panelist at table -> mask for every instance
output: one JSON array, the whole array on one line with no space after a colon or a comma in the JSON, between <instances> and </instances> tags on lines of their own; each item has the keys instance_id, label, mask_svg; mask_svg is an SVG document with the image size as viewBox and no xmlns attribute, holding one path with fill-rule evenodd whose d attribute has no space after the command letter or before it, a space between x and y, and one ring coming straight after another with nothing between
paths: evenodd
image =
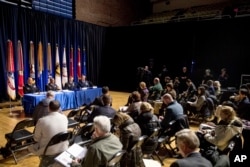
<instances>
[{"instance_id":1,"label":"panelist at table","mask_svg":"<svg viewBox=\"0 0 250 167\"><path fill-rule=\"evenodd\" d=\"M46 91L50 91L48 90L55 91L60 90L59 86L55 83L55 79L51 77L49 80L49 82L46 86Z\"/></svg>"},{"instance_id":2,"label":"panelist at table","mask_svg":"<svg viewBox=\"0 0 250 167\"><path fill-rule=\"evenodd\" d=\"M63 89L74 90L78 87L77 86L75 82L74 83L74 79L71 75L69 78L69 80L66 84L65 82L65 85Z\"/></svg>"},{"instance_id":3,"label":"panelist at table","mask_svg":"<svg viewBox=\"0 0 250 167\"><path fill-rule=\"evenodd\" d=\"M24 85L23 90L24 88L24 94L30 93L34 93L39 91L39 90L34 82L33 78L29 77L27 80L27 83Z\"/></svg>"},{"instance_id":4,"label":"panelist at table","mask_svg":"<svg viewBox=\"0 0 250 167\"><path fill-rule=\"evenodd\" d=\"M87 80L85 75L82 75L78 82L77 87L78 89L83 88L89 87L93 87L93 83L92 82Z\"/></svg>"}]
</instances>

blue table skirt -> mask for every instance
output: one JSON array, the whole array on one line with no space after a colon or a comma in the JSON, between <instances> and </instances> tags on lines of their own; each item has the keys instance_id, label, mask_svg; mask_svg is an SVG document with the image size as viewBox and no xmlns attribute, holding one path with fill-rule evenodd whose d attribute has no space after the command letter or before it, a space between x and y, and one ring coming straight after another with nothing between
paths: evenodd
<instances>
[{"instance_id":1,"label":"blue table skirt","mask_svg":"<svg viewBox=\"0 0 250 167\"><path fill-rule=\"evenodd\" d=\"M64 90L56 92L54 92L55 94L55 99L59 101L61 104L61 109L64 110L72 109L77 108L83 105L84 104L90 104L95 98L100 96L102 93L101 88L90 88L88 89L78 90L74 91ZM26 114L32 114L36 105L43 99L45 98L46 94L46 92L42 92L38 93L30 94L25 94L22 99L22 103Z\"/></svg>"}]
</instances>

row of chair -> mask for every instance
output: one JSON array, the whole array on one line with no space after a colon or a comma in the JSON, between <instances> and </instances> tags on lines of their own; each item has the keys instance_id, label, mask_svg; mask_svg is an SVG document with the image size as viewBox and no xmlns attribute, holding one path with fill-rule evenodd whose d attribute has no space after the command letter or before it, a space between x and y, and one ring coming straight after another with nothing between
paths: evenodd
<instances>
[{"instance_id":1,"label":"row of chair","mask_svg":"<svg viewBox=\"0 0 250 167\"><path fill-rule=\"evenodd\" d=\"M16 155L17 152L21 150L27 149L28 146L34 144L35 142L33 138L33 131L29 129L35 126L34 124L34 120L32 119L25 119L17 123L12 132L5 134L5 138L7 139L6 150L9 150L14 159L14 160L17 165L18 160L22 159L26 157L31 154L29 154L25 155L18 158ZM45 156L48 148L49 147L55 144L68 140L70 145L74 144L74 143L78 144L82 146L85 146L91 143L91 138L92 134L94 131L93 123L88 123L80 127L80 125L75 123L75 127L73 124L69 125L69 128L74 128L74 131L70 130L66 132L61 132L52 137L48 144L47 145L42 156L41 157ZM121 151L116 154L108 164L112 166L111 164L114 164L124 153L123 149Z\"/></svg>"},{"instance_id":2,"label":"row of chair","mask_svg":"<svg viewBox=\"0 0 250 167\"><path fill-rule=\"evenodd\" d=\"M8 155L12 155L16 164L17 164L18 160L27 157L28 155L17 157L16 153L22 150L26 150L28 146L34 144L35 142L33 138L33 136L35 128L35 122L32 118L27 118L17 123L12 131L13 132L7 133L6 132L5 137L7 141L7 142L4 148L2 148L2 154L5 159ZM80 124L81 122L74 119L74 117L78 114L84 115L85 109L85 108L81 109L77 109L71 110L67 116L68 118L68 129L72 128L72 134L70 139L70 143L79 143L83 145L88 143L93 131L93 126L91 123L81 127ZM85 134L81 136L80 135L80 134ZM92 132L91 130L92 127ZM84 131L86 132L81 132Z\"/></svg>"}]
</instances>

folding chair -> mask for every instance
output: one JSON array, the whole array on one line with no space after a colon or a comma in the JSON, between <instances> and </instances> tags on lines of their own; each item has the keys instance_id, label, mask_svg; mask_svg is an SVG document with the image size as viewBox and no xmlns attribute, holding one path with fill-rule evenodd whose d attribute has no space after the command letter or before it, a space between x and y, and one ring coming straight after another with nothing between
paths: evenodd
<instances>
[{"instance_id":1,"label":"folding chair","mask_svg":"<svg viewBox=\"0 0 250 167\"><path fill-rule=\"evenodd\" d=\"M74 117L75 120L81 123L86 123L89 115L91 111L90 109L89 111L87 106L85 107L82 109L81 108L79 114L76 114Z\"/></svg>"},{"instance_id":2,"label":"folding chair","mask_svg":"<svg viewBox=\"0 0 250 167\"><path fill-rule=\"evenodd\" d=\"M80 145L83 146L88 144L92 141L91 137L94 131L94 125L93 123L89 123L79 128L77 132L73 135L71 142L70 140L70 145L75 143Z\"/></svg>"},{"instance_id":3,"label":"folding chair","mask_svg":"<svg viewBox=\"0 0 250 167\"><path fill-rule=\"evenodd\" d=\"M40 157L41 163L40 161L40 165L43 164L42 166L49 166L49 165L54 163L54 158L60 154L61 152L55 155L46 155L48 148L52 146L63 142L68 141L72 138L72 131L67 131L65 132L60 132L52 137L46 146L43 153Z\"/></svg>"},{"instance_id":4,"label":"folding chair","mask_svg":"<svg viewBox=\"0 0 250 167\"><path fill-rule=\"evenodd\" d=\"M146 139L147 138L149 137L146 135L142 135L144 136L140 136L137 141L136 143L135 141L134 145L133 143L131 149L129 150L133 150L137 148L141 148L142 145Z\"/></svg>"},{"instance_id":5,"label":"folding chair","mask_svg":"<svg viewBox=\"0 0 250 167\"><path fill-rule=\"evenodd\" d=\"M69 112L67 116L68 120L68 128L72 128L75 129L79 128L79 124L81 124L73 118L75 117L73 116L78 115L76 114L80 112L80 109L76 109L72 110Z\"/></svg>"},{"instance_id":6,"label":"folding chair","mask_svg":"<svg viewBox=\"0 0 250 167\"><path fill-rule=\"evenodd\" d=\"M28 148L26 147L34 143L33 136L33 132L31 132L26 128L33 127L34 127L34 120L32 119L26 119L17 123L15 127L11 133L9 133L5 134L5 138L7 139L7 144L6 142L5 150L9 150L13 156L16 164L18 160L15 153L21 150ZM22 156L23 158L29 155L24 155L26 156Z\"/></svg>"},{"instance_id":7,"label":"folding chair","mask_svg":"<svg viewBox=\"0 0 250 167\"><path fill-rule=\"evenodd\" d=\"M169 123L168 129L163 130L160 135L158 141L159 146L163 146L163 147L172 157L176 155L178 155L177 152L177 147L172 145L173 142L174 144L176 139L175 137L175 133L182 129L189 128L189 123L187 115L180 115L178 119L174 120ZM167 147L167 145L170 149L169 151Z\"/></svg>"},{"instance_id":8,"label":"folding chair","mask_svg":"<svg viewBox=\"0 0 250 167\"><path fill-rule=\"evenodd\" d=\"M119 162L120 164L120 161L123 156L126 152L126 150L122 150L120 151L119 151L113 155L113 157L107 162L106 167L115 167Z\"/></svg>"},{"instance_id":9,"label":"folding chair","mask_svg":"<svg viewBox=\"0 0 250 167\"><path fill-rule=\"evenodd\" d=\"M163 166L164 164L162 160L158 154L158 152L156 150L158 146L158 139L160 131L160 128L155 128L152 134L147 138L146 139L142 145L142 151L143 155L149 155L147 156L153 159L154 159L153 154L155 154L158 159L161 163ZM148 144L149 142L149 146Z\"/></svg>"}]
</instances>

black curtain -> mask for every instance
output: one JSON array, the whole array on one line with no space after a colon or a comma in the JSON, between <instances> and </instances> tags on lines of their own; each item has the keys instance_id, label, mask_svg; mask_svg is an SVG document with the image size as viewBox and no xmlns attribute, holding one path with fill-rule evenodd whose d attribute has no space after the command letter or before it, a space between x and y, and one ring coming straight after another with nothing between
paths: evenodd
<instances>
[{"instance_id":1,"label":"black curtain","mask_svg":"<svg viewBox=\"0 0 250 167\"><path fill-rule=\"evenodd\" d=\"M39 40L41 41L43 46L43 57L44 67L41 90L44 91L48 80L47 63L47 46L50 42L52 53L52 64L54 70L55 67L55 58L56 46L58 43L60 62L62 68L62 59L64 46L66 49L66 54L68 75L69 77L69 59L71 46L74 50L74 77L77 82L78 79L76 75L77 67L77 49L80 48L81 54L82 73L86 74L87 78L97 85L99 85L99 72L102 52L104 45L106 28L76 20L68 19L53 15L9 5L7 4L0 3L0 57L1 55L0 64L0 91L1 97L8 99L6 88L7 80L6 76L7 72L6 70L7 40L9 39L13 42L14 52L14 61L17 60L17 42L19 39L22 43L24 59L24 80L25 84L29 75L29 55L30 41L34 42L36 78L37 76L37 53ZM17 88L17 68L18 62L15 61L15 73L16 90ZM55 69L52 73L53 78L55 75ZM84 55L86 55L86 60L84 60Z\"/></svg>"},{"instance_id":2,"label":"black curtain","mask_svg":"<svg viewBox=\"0 0 250 167\"><path fill-rule=\"evenodd\" d=\"M197 85L201 83L202 77L206 68L210 68L216 79L218 78L221 68L227 68L230 78L230 86L239 87L241 74L250 74L249 61L250 49L250 17L212 20L179 22L173 22L161 24L145 25L125 27L116 27L108 29L107 34L107 39L105 45L105 49L102 63L106 64L112 60L119 63L113 63L110 69L106 68L102 70L102 81L118 90L131 91L135 90L139 86L136 82L136 67L148 65L151 60L153 60L154 66L154 75L157 76L160 72L162 65L166 65L172 78L176 77L180 73L183 66L187 66L192 78ZM117 71L120 75L113 76L109 74L113 71Z\"/></svg>"}]
</instances>

